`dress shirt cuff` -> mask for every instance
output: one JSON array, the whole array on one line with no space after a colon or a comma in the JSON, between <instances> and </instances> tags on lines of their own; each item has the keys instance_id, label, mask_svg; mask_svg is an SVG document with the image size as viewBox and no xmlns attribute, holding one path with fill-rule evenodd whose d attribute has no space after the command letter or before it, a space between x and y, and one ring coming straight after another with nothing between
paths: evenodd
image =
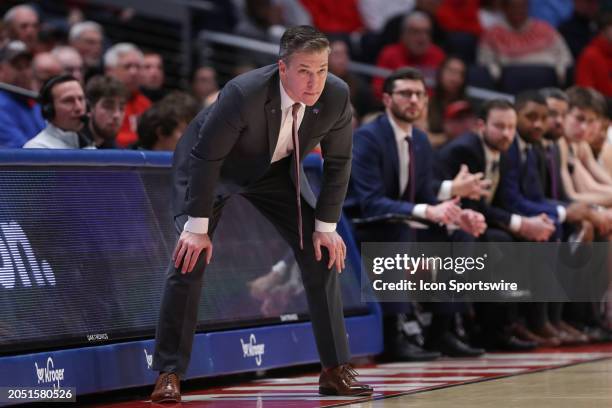
<instances>
[{"instance_id":1,"label":"dress shirt cuff","mask_svg":"<svg viewBox=\"0 0 612 408\"><path fill-rule=\"evenodd\" d=\"M452 194L452 180L446 180L441 183L441 185L437 197L439 201L445 201L451 198Z\"/></svg>"},{"instance_id":2,"label":"dress shirt cuff","mask_svg":"<svg viewBox=\"0 0 612 408\"><path fill-rule=\"evenodd\" d=\"M565 221L567 214L567 212L564 206L560 205L557 206L558 219L559 223L563 223Z\"/></svg>"},{"instance_id":3,"label":"dress shirt cuff","mask_svg":"<svg viewBox=\"0 0 612 408\"><path fill-rule=\"evenodd\" d=\"M413 208L412 215L419 218L426 219L426 213L428 205L426 204L416 204Z\"/></svg>"},{"instance_id":4,"label":"dress shirt cuff","mask_svg":"<svg viewBox=\"0 0 612 408\"><path fill-rule=\"evenodd\" d=\"M329 223L321 221L317 219L315 219L315 231L318 232L332 232L336 231L337 223Z\"/></svg>"},{"instance_id":5,"label":"dress shirt cuff","mask_svg":"<svg viewBox=\"0 0 612 408\"><path fill-rule=\"evenodd\" d=\"M209 218L193 217L189 216L187 221L184 225L183 230L194 233L204 234L208 233Z\"/></svg>"},{"instance_id":6,"label":"dress shirt cuff","mask_svg":"<svg viewBox=\"0 0 612 408\"><path fill-rule=\"evenodd\" d=\"M516 214L512 214L510 220L509 227L511 231L516 233L520 230L522 223L522 218L520 215Z\"/></svg>"}]
</instances>

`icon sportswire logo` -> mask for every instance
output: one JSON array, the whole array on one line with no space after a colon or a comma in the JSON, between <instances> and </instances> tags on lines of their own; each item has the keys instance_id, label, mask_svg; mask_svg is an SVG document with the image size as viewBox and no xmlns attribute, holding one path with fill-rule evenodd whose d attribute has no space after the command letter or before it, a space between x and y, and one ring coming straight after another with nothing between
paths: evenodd
<instances>
[{"instance_id":1,"label":"icon sportswire logo","mask_svg":"<svg viewBox=\"0 0 612 408\"><path fill-rule=\"evenodd\" d=\"M245 343L241 337L240 341L242 346L243 358L255 357L256 366L260 366L262 362L262 358L265 352L265 344L261 343L262 344L257 344L255 335L251 334L247 343Z\"/></svg>"},{"instance_id":2,"label":"icon sportswire logo","mask_svg":"<svg viewBox=\"0 0 612 408\"><path fill-rule=\"evenodd\" d=\"M66 369L60 368L55 369L54 362L51 356L47 358L46 365L39 367L36 361L34 364L35 366L35 370L37 377L37 384L52 384L54 389L60 389L60 381L64 381L64 370Z\"/></svg>"},{"instance_id":3,"label":"icon sportswire logo","mask_svg":"<svg viewBox=\"0 0 612 408\"><path fill-rule=\"evenodd\" d=\"M25 264L27 264L37 286L54 286L56 282L54 273L48 262L44 259L39 262L35 255L30 242L22 228L18 223L11 221L0 224L0 287L7 289L13 289L19 280L24 287L31 287L33 284Z\"/></svg>"}]
</instances>

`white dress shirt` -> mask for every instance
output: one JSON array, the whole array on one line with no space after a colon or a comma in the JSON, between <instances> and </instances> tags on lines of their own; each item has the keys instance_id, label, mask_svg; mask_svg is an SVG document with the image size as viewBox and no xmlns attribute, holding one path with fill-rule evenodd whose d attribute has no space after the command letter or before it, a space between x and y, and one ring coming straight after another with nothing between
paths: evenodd
<instances>
[{"instance_id":1,"label":"white dress shirt","mask_svg":"<svg viewBox=\"0 0 612 408\"><path fill-rule=\"evenodd\" d=\"M400 196L402 196L407 187L409 178L409 164L408 143L406 139L407 135L412 141L412 127L407 131L403 130L395 121L391 113L387 112L388 118L394 133L397 146L399 163L399 188ZM413 208L412 215L421 218L426 218L427 204L416 204Z\"/></svg>"},{"instance_id":2,"label":"white dress shirt","mask_svg":"<svg viewBox=\"0 0 612 408\"><path fill-rule=\"evenodd\" d=\"M293 151L292 126L293 122L292 107L296 102L288 95L283 86L281 81L279 81L282 117L281 115L281 124L277 143L271 161L273 163L291 155ZM193 217L189 216L187 221L184 226L185 231L197 233L208 233L209 218L201 217ZM337 223L329 223L315 220L315 230L319 232L332 232L336 230ZM305 103L300 103L300 107L297 114L297 130L301 124L305 113Z\"/></svg>"}]
</instances>

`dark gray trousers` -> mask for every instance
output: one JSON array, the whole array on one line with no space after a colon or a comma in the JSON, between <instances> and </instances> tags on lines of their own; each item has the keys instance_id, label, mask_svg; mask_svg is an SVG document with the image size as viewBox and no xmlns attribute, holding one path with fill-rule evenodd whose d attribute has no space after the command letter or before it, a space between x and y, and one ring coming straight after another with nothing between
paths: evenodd
<instances>
[{"instance_id":1,"label":"dark gray trousers","mask_svg":"<svg viewBox=\"0 0 612 408\"><path fill-rule=\"evenodd\" d=\"M327 269L329 257L327 251L322 248L323 258L320 262L316 262L312 237L315 220L314 209L302 199L303 236L304 249L300 251L297 224L297 210L294 186L289 176L289 160L285 159L272 164L266 175L240 193L254 205L275 227L292 249L300 269L309 307L314 334L321 362L324 367L332 367L349 362L350 357L344 321L340 286L337 272ZM197 321L197 316L205 265L205 256L200 256L192 273L183 274L171 263L167 273L158 322L153 360L153 369L162 372L175 372L183 377L188 368ZM211 236L220 218L223 206L228 197L224 197L215 204L209 227ZM187 217L178 217L175 223L177 238L182 230ZM214 245L224 245L221 241Z\"/></svg>"}]
</instances>

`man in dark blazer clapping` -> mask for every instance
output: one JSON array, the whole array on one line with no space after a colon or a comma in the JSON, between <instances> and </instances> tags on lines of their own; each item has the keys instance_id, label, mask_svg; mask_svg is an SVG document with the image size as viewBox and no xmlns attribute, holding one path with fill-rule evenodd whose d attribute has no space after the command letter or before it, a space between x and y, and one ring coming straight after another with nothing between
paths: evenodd
<instances>
[{"instance_id":1,"label":"man in dark blazer clapping","mask_svg":"<svg viewBox=\"0 0 612 408\"><path fill-rule=\"evenodd\" d=\"M187 370L196 323L203 273L213 254L212 234L219 220L223 205L232 194L241 194L269 219L292 248L301 270L315 337L323 369L319 382L319 393L333 395L371 395L372 388L356 381L356 373L348 364L350 358L344 322L339 281L333 267L339 272L343 269L346 252L345 244L335 229L340 216L350 174L352 141L351 110L347 85L328 72L329 43L323 34L308 25L288 29L281 39L279 62L238 76L225 85L216 103L202 111L191 123L177 146L174 158L175 223L179 236L165 284L157 330L153 366L160 374L151 397L153 402L180 401L179 379ZM304 177L301 161L317 144L321 145L324 164L321 191L316 201Z\"/></svg>"},{"instance_id":2,"label":"man in dark blazer clapping","mask_svg":"<svg viewBox=\"0 0 612 408\"><path fill-rule=\"evenodd\" d=\"M459 208L457 198L439 202L434 190L433 167L433 151L425 133L412 125L421 115L428 99L422 72L412 68L404 68L396 71L386 78L383 87L383 101L386 113L356 131L354 137L354 154L350 193L345 209L356 217L375 217L388 215L411 216L426 220L432 224L427 230L416 230L403 223L379 223L356 228L358 240L376 242L449 241L449 232L445 225L455 224L460 229L451 233L451 240L468 241L481 234L486 228L484 217L476 211ZM401 320L403 315L413 313L409 302L384 302L382 306L385 314L384 325L385 351L390 358L409 361L432 359L431 353L424 354L420 344L414 344L405 334ZM426 347L450 356L463 357L480 355L484 351L469 347L451 332L452 320L458 306L442 303L428 305L434 314L427 338Z\"/></svg>"}]
</instances>

